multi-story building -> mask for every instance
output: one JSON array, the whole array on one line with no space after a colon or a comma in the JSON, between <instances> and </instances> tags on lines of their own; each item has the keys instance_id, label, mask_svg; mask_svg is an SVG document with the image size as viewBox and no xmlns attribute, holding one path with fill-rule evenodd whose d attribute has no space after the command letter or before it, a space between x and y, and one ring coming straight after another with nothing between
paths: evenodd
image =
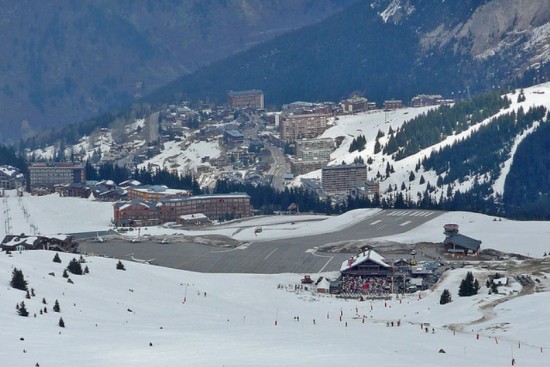
<instances>
[{"instance_id":1,"label":"multi-story building","mask_svg":"<svg viewBox=\"0 0 550 367\"><path fill-rule=\"evenodd\" d=\"M284 141L291 141L306 138L314 138L322 134L327 129L329 120L332 114L322 113L304 114L282 113L279 117L279 123L281 138Z\"/></svg>"},{"instance_id":2,"label":"multi-story building","mask_svg":"<svg viewBox=\"0 0 550 367\"><path fill-rule=\"evenodd\" d=\"M320 169L328 163L330 159L330 155L334 150L334 141L330 138L324 138L322 139L304 139L296 141L296 157L291 160L291 170L294 175L299 175Z\"/></svg>"},{"instance_id":3,"label":"multi-story building","mask_svg":"<svg viewBox=\"0 0 550 367\"><path fill-rule=\"evenodd\" d=\"M244 193L234 193L230 194L223 194L201 195L189 197L163 198L157 203L147 202L140 199L136 199L129 202L118 202L114 204L114 221L116 226L126 226L151 225L160 224L168 222L178 222L180 216L194 214L203 214L211 219L225 219L242 218L251 216L250 196Z\"/></svg>"},{"instance_id":4,"label":"multi-story building","mask_svg":"<svg viewBox=\"0 0 550 367\"><path fill-rule=\"evenodd\" d=\"M418 95L412 98L410 104L411 107L420 107L438 105L443 98L441 95L427 95L421 94L423 95Z\"/></svg>"},{"instance_id":5,"label":"multi-story building","mask_svg":"<svg viewBox=\"0 0 550 367\"><path fill-rule=\"evenodd\" d=\"M351 193L352 188L365 186L367 181L367 167L363 164L353 164L349 165L326 166L322 168L322 180L321 178L322 189L329 194L343 195Z\"/></svg>"},{"instance_id":6,"label":"multi-story building","mask_svg":"<svg viewBox=\"0 0 550 367\"><path fill-rule=\"evenodd\" d=\"M368 99L363 97L355 96L354 97L347 99L341 101L340 104L343 113L351 113L362 112L367 111L369 106L368 103Z\"/></svg>"},{"instance_id":7,"label":"multi-story building","mask_svg":"<svg viewBox=\"0 0 550 367\"><path fill-rule=\"evenodd\" d=\"M233 146L244 143L244 136L240 131L236 130L225 130L223 136L223 140L226 145Z\"/></svg>"},{"instance_id":8,"label":"multi-story building","mask_svg":"<svg viewBox=\"0 0 550 367\"><path fill-rule=\"evenodd\" d=\"M9 190L13 189L17 189L25 186L25 178L18 168L13 167L8 165L0 166L0 188Z\"/></svg>"},{"instance_id":9,"label":"multi-story building","mask_svg":"<svg viewBox=\"0 0 550 367\"><path fill-rule=\"evenodd\" d=\"M29 177L31 190L35 188L46 187L51 189L54 185L61 184L79 183L85 181L85 170L83 164L76 164L68 162L64 162L60 163L34 163L29 168Z\"/></svg>"},{"instance_id":10,"label":"multi-story building","mask_svg":"<svg viewBox=\"0 0 550 367\"><path fill-rule=\"evenodd\" d=\"M291 171L293 175L300 175L308 173L325 167L329 160L322 159L324 160L317 160L313 159L309 160L293 159L291 161Z\"/></svg>"},{"instance_id":11,"label":"multi-story building","mask_svg":"<svg viewBox=\"0 0 550 367\"><path fill-rule=\"evenodd\" d=\"M161 224L160 217L160 206L154 202L148 202L138 198L130 201L121 201L117 202L113 205L114 211L114 222L116 226L125 227L144 226L157 225Z\"/></svg>"},{"instance_id":12,"label":"multi-story building","mask_svg":"<svg viewBox=\"0 0 550 367\"><path fill-rule=\"evenodd\" d=\"M304 139L295 141L296 147L296 157L304 160L317 159L327 160L330 159L330 155L334 150L334 142L332 138L323 138L319 139Z\"/></svg>"},{"instance_id":13,"label":"multi-story building","mask_svg":"<svg viewBox=\"0 0 550 367\"><path fill-rule=\"evenodd\" d=\"M403 108L403 104L401 100L386 100L384 103L384 109L387 110L398 109Z\"/></svg>"},{"instance_id":14,"label":"multi-story building","mask_svg":"<svg viewBox=\"0 0 550 367\"><path fill-rule=\"evenodd\" d=\"M258 109L264 109L264 93L260 90L245 90L243 91L228 91L227 96L227 102L229 107L235 109L251 108Z\"/></svg>"},{"instance_id":15,"label":"multi-story building","mask_svg":"<svg viewBox=\"0 0 550 367\"><path fill-rule=\"evenodd\" d=\"M191 192L187 190L171 189L164 185L144 185L142 186L128 187L128 200L138 199L142 199L143 201L154 202L159 202L162 198L167 198L186 197L191 195Z\"/></svg>"}]
</instances>

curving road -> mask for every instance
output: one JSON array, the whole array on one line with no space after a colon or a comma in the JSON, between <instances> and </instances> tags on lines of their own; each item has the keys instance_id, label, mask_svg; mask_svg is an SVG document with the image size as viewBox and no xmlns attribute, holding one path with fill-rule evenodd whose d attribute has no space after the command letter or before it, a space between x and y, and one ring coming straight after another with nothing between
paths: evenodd
<instances>
[{"instance_id":1,"label":"curving road","mask_svg":"<svg viewBox=\"0 0 550 367\"><path fill-rule=\"evenodd\" d=\"M153 264L193 271L215 273L256 273L261 274L284 273L313 273L339 270L343 261L350 257L350 254L327 253L319 251L319 247L339 242L366 240L406 232L438 216L444 212L421 210L384 210L379 213L347 228L335 232L303 237L277 240L262 240L260 233L257 241L243 244L235 248L225 248L190 242L163 244L148 242L132 243L122 239L108 240L104 243L81 242L80 251L91 252L128 260L131 252L138 259L154 259Z\"/></svg>"}]
</instances>

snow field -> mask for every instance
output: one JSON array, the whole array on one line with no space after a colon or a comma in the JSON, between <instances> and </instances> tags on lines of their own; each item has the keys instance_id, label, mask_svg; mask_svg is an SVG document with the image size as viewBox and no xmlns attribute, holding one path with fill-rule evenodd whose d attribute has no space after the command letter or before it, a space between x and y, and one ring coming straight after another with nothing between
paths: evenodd
<instances>
[{"instance_id":1,"label":"snow field","mask_svg":"<svg viewBox=\"0 0 550 367\"><path fill-rule=\"evenodd\" d=\"M199 274L124 261L127 271L115 270L116 260L96 257L85 257L91 273L83 276L70 275L75 284L70 284L60 275L73 255L61 254L62 264L52 263L53 252L31 251L0 258L0 280L5 286L0 289L0 316L4 332L0 334L0 343L14 346L0 351L0 360L16 365L66 366L76 363L82 366L218 365L243 366L364 365L365 361L390 366L401 366L417 360L426 366L463 366L466 362L475 365L498 366L509 364L513 356L520 365L544 365L550 362L550 346L547 341L550 325L548 311L541 306L548 303L548 292L517 298L502 304L492 322L500 322L499 314L510 323L505 330L481 324L467 325L483 316L478 306L495 299L483 294L467 298L456 297L459 282L467 269L452 270L435 292L407 295L401 300L362 302L315 295L307 291L294 291L294 285L300 282L296 274L267 275ZM26 300L23 292L8 287L12 265L22 270L37 295ZM454 302L444 306L438 304L442 288L450 288ZM14 305L24 300L31 315L27 318L17 316ZM39 315L43 296L48 300L48 314ZM59 299L61 314L51 311L55 299ZM388 327L385 322L401 320L401 326ZM56 326L60 316L64 318L66 329ZM430 322L428 334L421 328L420 323ZM445 326L456 323L456 334ZM437 353L441 347L446 353ZM528 324L528 334L523 325Z\"/></svg>"}]
</instances>

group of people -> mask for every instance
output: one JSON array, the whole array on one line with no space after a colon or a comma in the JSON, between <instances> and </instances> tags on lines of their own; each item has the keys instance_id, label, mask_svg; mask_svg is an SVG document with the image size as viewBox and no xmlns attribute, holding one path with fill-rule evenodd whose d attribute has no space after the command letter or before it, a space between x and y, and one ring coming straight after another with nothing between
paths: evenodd
<instances>
[{"instance_id":1,"label":"group of people","mask_svg":"<svg viewBox=\"0 0 550 367\"><path fill-rule=\"evenodd\" d=\"M391 290L391 279L384 277L365 277L343 276L340 283L341 285L341 292L344 294L375 297L384 297L389 295Z\"/></svg>"}]
</instances>

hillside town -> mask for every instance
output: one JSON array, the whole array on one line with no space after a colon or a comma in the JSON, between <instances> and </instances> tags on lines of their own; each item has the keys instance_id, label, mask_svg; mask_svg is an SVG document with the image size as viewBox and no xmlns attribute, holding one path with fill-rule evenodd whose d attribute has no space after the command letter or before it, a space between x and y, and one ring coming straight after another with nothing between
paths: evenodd
<instances>
[{"instance_id":1,"label":"hillside town","mask_svg":"<svg viewBox=\"0 0 550 367\"><path fill-rule=\"evenodd\" d=\"M170 105L167 109L153 113L146 118L127 125L101 128L90 137L83 137L80 144L70 147L55 147L29 152L29 177L24 178L10 167L5 167L0 173L1 186L26 189L36 196L54 192L64 197L79 197L114 202L114 221L117 226L134 226L181 222L181 216L204 215L211 221L248 217L253 214L248 195L244 194L192 196L191 192L158 185L143 185L134 179L116 183L111 180L93 181L86 178L86 164L98 169L105 164L113 164L130 170L145 169L150 172L166 170L180 174L191 174L198 179L202 189L209 190L218 180L255 185L270 185L279 191L292 183L294 178L321 169L321 179L305 178L301 180L303 187L316 193L319 197L336 203L350 196L372 199L380 194L380 176L367 175L367 167L363 161L346 164L329 164L333 152L342 142L343 138L320 138L341 116L376 111L378 105L364 97L354 96L340 101L319 103L296 102L285 105L280 112L266 112L264 92L258 90L228 91L226 105L217 105L209 103ZM453 102L438 95L420 95L413 98L408 104L415 107L436 106ZM383 110L388 111L403 108L404 102L397 100L383 101Z\"/></svg>"}]
</instances>

